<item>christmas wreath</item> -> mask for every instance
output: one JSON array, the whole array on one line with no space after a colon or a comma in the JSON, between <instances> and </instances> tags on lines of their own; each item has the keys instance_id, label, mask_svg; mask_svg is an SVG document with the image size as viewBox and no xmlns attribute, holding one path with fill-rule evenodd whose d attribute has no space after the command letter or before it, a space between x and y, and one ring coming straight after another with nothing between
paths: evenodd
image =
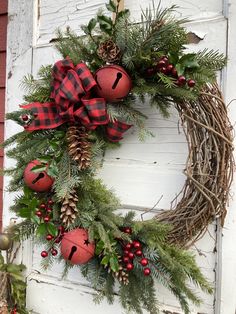
<instances>
[{"instance_id":1,"label":"christmas wreath","mask_svg":"<svg viewBox=\"0 0 236 314\"><path fill-rule=\"evenodd\" d=\"M51 66L42 66L37 79L30 75L24 77L22 86L26 89L25 102L19 111L9 113L7 117L24 127L23 131L6 140L2 147L7 148L6 156L17 159L15 168L3 170L5 174L12 176L8 191L20 191L11 208L23 220L10 230L14 238L20 240L34 236L46 247L41 253L43 266L47 268L55 258L65 262L65 272L74 265L79 265L82 273L97 291L96 300L100 301L104 296L111 304L118 293L122 307L140 314L144 308L151 313L158 313L158 308L154 286L155 280L159 281L175 295L185 313L190 313L189 301L200 304L199 298L189 286L189 280L210 294L213 289L197 267L194 256L185 249L204 233L209 223L217 217L224 219L233 170L232 143L232 128L227 115L227 110L216 82L216 73L226 65L225 56L210 49L191 54L187 51L188 35L183 25L187 21L176 19L173 14L175 7L165 9L152 7L142 12L140 24L130 21L129 10L119 10L119 5L111 1L105 6L114 18L100 12L83 27L84 35L79 37L69 29L64 33L59 30L54 45L64 58ZM141 140L153 135L145 126L146 116L136 108L140 102L158 109L163 116L168 117L168 108L175 107L179 113L186 136L189 152L185 171L186 181L175 208L162 212L151 220L135 221L133 211L123 216L116 213L120 201L95 175L106 149L118 147L128 128L136 127ZM118 281L120 287L114 289Z\"/></svg>"}]
</instances>

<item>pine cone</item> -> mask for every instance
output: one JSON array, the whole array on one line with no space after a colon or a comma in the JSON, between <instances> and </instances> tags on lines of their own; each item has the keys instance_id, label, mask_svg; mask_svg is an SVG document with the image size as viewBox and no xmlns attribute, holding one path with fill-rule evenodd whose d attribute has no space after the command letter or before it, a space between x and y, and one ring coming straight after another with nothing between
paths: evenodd
<instances>
[{"instance_id":1,"label":"pine cone","mask_svg":"<svg viewBox=\"0 0 236 314\"><path fill-rule=\"evenodd\" d=\"M105 266L106 270L107 268L108 273L113 272L113 277L117 278L118 281L123 283L124 285L128 285L129 283L128 274L125 270L122 265L122 259L120 256L118 260L119 262L119 270L116 272L114 272L112 271L110 267L109 266Z\"/></svg>"},{"instance_id":2,"label":"pine cone","mask_svg":"<svg viewBox=\"0 0 236 314\"><path fill-rule=\"evenodd\" d=\"M90 166L91 154L91 143L87 140L88 134L84 126L71 126L68 128L67 135L69 154L73 160L77 161L79 165L79 169L82 170L86 169Z\"/></svg>"},{"instance_id":3,"label":"pine cone","mask_svg":"<svg viewBox=\"0 0 236 314\"><path fill-rule=\"evenodd\" d=\"M114 272L114 276L118 279L118 281L123 283L124 285L128 285L129 283L128 275L127 272L126 273L122 265L120 263L119 270L119 271L115 273Z\"/></svg>"},{"instance_id":4,"label":"pine cone","mask_svg":"<svg viewBox=\"0 0 236 314\"><path fill-rule=\"evenodd\" d=\"M111 40L107 40L99 45L97 52L98 56L103 60L106 62L110 62L110 63L114 62L119 61L120 57L120 48Z\"/></svg>"},{"instance_id":5,"label":"pine cone","mask_svg":"<svg viewBox=\"0 0 236 314\"><path fill-rule=\"evenodd\" d=\"M75 219L78 212L78 210L76 204L78 200L78 198L76 192L73 190L69 195L65 197L62 203L61 211L61 215L60 218L62 219L63 225L64 223L67 227L74 222Z\"/></svg>"}]
</instances>

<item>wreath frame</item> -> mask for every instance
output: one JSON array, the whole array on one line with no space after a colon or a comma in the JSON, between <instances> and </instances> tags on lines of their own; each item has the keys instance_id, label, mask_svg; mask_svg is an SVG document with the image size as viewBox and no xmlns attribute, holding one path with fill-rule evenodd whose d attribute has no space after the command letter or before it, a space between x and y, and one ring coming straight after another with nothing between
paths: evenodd
<instances>
[{"instance_id":1,"label":"wreath frame","mask_svg":"<svg viewBox=\"0 0 236 314\"><path fill-rule=\"evenodd\" d=\"M160 221L169 223L174 226L168 236L171 243L175 243L182 246L190 246L202 237L205 233L209 224L216 218L220 218L222 226L227 212L226 208L229 197L231 183L233 179L234 167L232 126L227 115L227 109L221 92L217 83L206 85L201 92L200 96L196 102L184 102L176 106L183 125L189 151L184 172L187 178L181 192L182 197L174 209L159 214L155 217Z\"/></svg>"}]
</instances>

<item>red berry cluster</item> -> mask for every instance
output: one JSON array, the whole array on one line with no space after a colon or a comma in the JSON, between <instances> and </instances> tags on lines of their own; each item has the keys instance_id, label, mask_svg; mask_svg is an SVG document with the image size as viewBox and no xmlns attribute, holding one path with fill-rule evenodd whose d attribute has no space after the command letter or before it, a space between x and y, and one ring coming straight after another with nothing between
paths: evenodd
<instances>
[{"instance_id":1,"label":"red berry cluster","mask_svg":"<svg viewBox=\"0 0 236 314\"><path fill-rule=\"evenodd\" d=\"M60 243L62 239L65 232L65 230L63 226L59 226L58 229L58 233L56 237L55 238L52 234L48 234L46 237L46 240L52 242L52 248L48 251L45 250L41 252L41 256L44 258L46 258L49 254L50 251L52 255L52 256L56 256L58 253L58 251L53 247L54 243Z\"/></svg>"},{"instance_id":2,"label":"red berry cluster","mask_svg":"<svg viewBox=\"0 0 236 314\"><path fill-rule=\"evenodd\" d=\"M162 56L155 66L148 69L147 70L147 75L150 76L154 75L154 74L159 72L172 77L175 78L176 78L176 85L181 86L183 87L186 83L190 88L194 87L196 83L193 79L189 79L187 80L184 75L178 76L178 75L177 71L173 64L170 63L168 57L166 56Z\"/></svg>"},{"instance_id":3,"label":"red berry cluster","mask_svg":"<svg viewBox=\"0 0 236 314\"><path fill-rule=\"evenodd\" d=\"M148 264L149 262L147 258L145 258L142 251L142 247L140 242L136 240L131 241L133 242L128 243L123 246L123 261L126 266L126 270L129 271L133 270L134 266L133 261L135 258L140 258L139 263L144 267L146 268L143 269L143 273L145 276L149 276L151 273L151 272L150 268L146 267ZM123 232L131 235L132 233L132 229L129 227L125 227L123 230Z\"/></svg>"},{"instance_id":4,"label":"red berry cluster","mask_svg":"<svg viewBox=\"0 0 236 314\"><path fill-rule=\"evenodd\" d=\"M46 203L41 203L39 207L40 209L35 212L35 215L39 217L41 219L46 223L48 223L50 221L51 217L50 218L52 211L52 210L51 206L53 205L53 201L51 200L47 200L49 201L45 204Z\"/></svg>"}]
</instances>

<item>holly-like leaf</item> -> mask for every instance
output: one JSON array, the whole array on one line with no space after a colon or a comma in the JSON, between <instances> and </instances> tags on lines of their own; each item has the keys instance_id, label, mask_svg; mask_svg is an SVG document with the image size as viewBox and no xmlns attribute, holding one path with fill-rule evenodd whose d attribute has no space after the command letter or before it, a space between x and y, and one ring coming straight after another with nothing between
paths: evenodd
<instances>
[{"instance_id":1,"label":"holly-like leaf","mask_svg":"<svg viewBox=\"0 0 236 314\"><path fill-rule=\"evenodd\" d=\"M47 229L48 233L52 234L53 236L57 236L58 232L58 230L56 226L52 223L47 223Z\"/></svg>"},{"instance_id":2,"label":"holly-like leaf","mask_svg":"<svg viewBox=\"0 0 236 314\"><path fill-rule=\"evenodd\" d=\"M50 176L54 177L58 177L59 173L58 167L56 165L52 165L52 164L48 167L47 172L47 174Z\"/></svg>"},{"instance_id":3,"label":"holly-like leaf","mask_svg":"<svg viewBox=\"0 0 236 314\"><path fill-rule=\"evenodd\" d=\"M117 20L121 18L128 18L130 16L130 12L129 9L125 9L123 10L119 12L118 12L117 16Z\"/></svg>"},{"instance_id":4,"label":"holly-like leaf","mask_svg":"<svg viewBox=\"0 0 236 314\"><path fill-rule=\"evenodd\" d=\"M41 237L46 235L47 233L47 227L45 223L41 223L38 227L36 231L37 236L40 236Z\"/></svg>"},{"instance_id":5,"label":"holly-like leaf","mask_svg":"<svg viewBox=\"0 0 236 314\"><path fill-rule=\"evenodd\" d=\"M192 53L191 53L183 55L180 59L179 62L184 68L198 68L199 66L199 65L196 59L196 54Z\"/></svg>"},{"instance_id":6,"label":"holly-like leaf","mask_svg":"<svg viewBox=\"0 0 236 314\"><path fill-rule=\"evenodd\" d=\"M113 12L115 13L116 11L116 4L111 0L110 0L108 4L106 4L106 7L108 11Z\"/></svg>"},{"instance_id":7,"label":"holly-like leaf","mask_svg":"<svg viewBox=\"0 0 236 314\"><path fill-rule=\"evenodd\" d=\"M119 269L119 264L118 260L116 256L111 256L109 262L110 262L110 266L113 272L117 272Z\"/></svg>"},{"instance_id":8,"label":"holly-like leaf","mask_svg":"<svg viewBox=\"0 0 236 314\"><path fill-rule=\"evenodd\" d=\"M102 260L101 263L103 265L108 265L110 258L108 255L105 255Z\"/></svg>"},{"instance_id":9,"label":"holly-like leaf","mask_svg":"<svg viewBox=\"0 0 236 314\"><path fill-rule=\"evenodd\" d=\"M18 215L23 218L31 218L32 214L32 212L31 208L27 207L25 207L21 208L18 212Z\"/></svg>"},{"instance_id":10,"label":"holly-like leaf","mask_svg":"<svg viewBox=\"0 0 236 314\"><path fill-rule=\"evenodd\" d=\"M43 165L38 165L34 166L31 170L32 172L37 173L44 171L47 169L47 165L45 165L41 164Z\"/></svg>"},{"instance_id":11,"label":"holly-like leaf","mask_svg":"<svg viewBox=\"0 0 236 314\"><path fill-rule=\"evenodd\" d=\"M186 67L181 64L179 62L177 65L176 63L176 67L175 65L178 74L179 76L184 74L185 68Z\"/></svg>"},{"instance_id":12,"label":"holly-like leaf","mask_svg":"<svg viewBox=\"0 0 236 314\"><path fill-rule=\"evenodd\" d=\"M92 31L95 27L97 23L97 19L93 18L89 21L89 22L87 27L89 32L90 32L90 35Z\"/></svg>"},{"instance_id":13,"label":"holly-like leaf","mask_svg":"<svg viewBox=\"0 0 236 314\"><path fill-rule=\"evenodd\" d=\"M32 215L31 220L32 221L37 225L41 224L40 223L40 218L38 216L34 215Z\"/></svg>"},{"instance_id":14,"label":"holly-like leaf","mask_svg":"<svg viewBox=\"0 0 236 314\"><path fill-rule=\"evenodd\" d=\"M113 23L111 18L103 15L99 15L98 17L98 21L100 26L100 29L104 32L110 35L111 35L112 31Z\"/></svg>"},{"instance_id":15,"label":"holly-like leaf","mask_svg":"<svg viewBox=\"0 0 236 314\"><path fill-rule=\"evenodd\" d=\"M101 254L104 249L104 243L101 239L96 245L96 255L97 255Z\"/></svg>"}]
</instances>

